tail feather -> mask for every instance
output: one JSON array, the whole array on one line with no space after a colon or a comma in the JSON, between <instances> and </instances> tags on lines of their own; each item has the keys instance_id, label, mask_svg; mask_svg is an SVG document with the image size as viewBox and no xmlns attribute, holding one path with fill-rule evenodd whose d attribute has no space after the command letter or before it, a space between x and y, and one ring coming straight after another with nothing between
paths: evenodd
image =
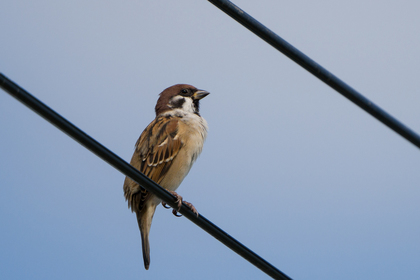
<instances>
[{"instance_id":1,"label":"tail feather","mask_svg":"<svg viewBox=\"0 0 420 280\"><path fill-rule=\"evenodd\" d=\"M141 232L142 246L144 265L144 266L147 271L149 269L150 261L150 248L148 234L149 236L148 232Z\"/></svg>"},{"instance_id":2,"label":"tail feather","mask_svg":"<svg viewBox=\"0 0 420 280\"><path fill-rule=\"evenodd\" d=\"M146 270L150 269L149 268L150 262L150 255L149 234L150 230L153 216L156 208L156 204L155 206L144 207L140 213L136 213L137 215L137 219L140 231L141 238L142 242L142 248L144 264Z\"/></svg>"}]
</instances>

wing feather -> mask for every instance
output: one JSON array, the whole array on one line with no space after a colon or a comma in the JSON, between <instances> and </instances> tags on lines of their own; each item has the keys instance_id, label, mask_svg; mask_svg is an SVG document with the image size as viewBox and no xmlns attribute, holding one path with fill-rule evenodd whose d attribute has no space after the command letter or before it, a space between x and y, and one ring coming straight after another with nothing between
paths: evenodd
<instances>
[{"instance_id":1,"label":"wing feather","mask_svg":"<svg viewBox=\"0 0 420 280\"><path fill-rule=\"evenodd\" d=\"M136 144L135 151L131 160L130 164L154 181L159 184L164 178L183 144L177 135L178 131L178 117L162 116L150 123L140 136ZM124 191L126 200L128 200L128 205L132 210L139 213L150 195L149 192L127 177L124 183Z\"/></svg>"}]
</instances>

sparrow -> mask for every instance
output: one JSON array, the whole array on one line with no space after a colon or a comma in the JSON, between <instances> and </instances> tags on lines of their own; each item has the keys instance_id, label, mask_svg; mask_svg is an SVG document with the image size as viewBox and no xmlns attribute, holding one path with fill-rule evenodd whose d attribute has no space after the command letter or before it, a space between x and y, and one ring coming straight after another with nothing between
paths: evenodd
<instances>
[{"instance_id":1,"label":"sparrow","mask_svg":"<svg viewBox=\"0 0 420 280\"><path fill-rule=\"evenodd\" d=\"M177 198L178 211L182 204L182 197L175 192L190 170L202 150L208 128L206 120L199 114L199 101L210 93L186 84L177 84L166 89L160 94L155 109L156 117L144 130L136 143L134 152L130 164L152 180L170 192ZM128 202L128 206L136 215L141 237L144 265L147 271L150 264L149 232L156 207L161 203L166 208L166 204L157 197L126 176L123 187L125 198ZM199 214L192 204L184 201L194 213ZM173 214L177 216L177 210L173 209Z\"/></svg>"}]
</instances>

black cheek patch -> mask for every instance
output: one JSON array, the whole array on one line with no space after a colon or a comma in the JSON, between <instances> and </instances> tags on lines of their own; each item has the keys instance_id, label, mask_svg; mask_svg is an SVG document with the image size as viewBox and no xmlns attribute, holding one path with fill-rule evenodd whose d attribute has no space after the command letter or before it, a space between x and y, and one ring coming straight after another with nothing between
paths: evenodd
<instances>
[{"instance_id":1,"label":"black cheek patch","mask_svg":"<svg viewBox=\"0 0 420 280\"><path fill-rule=\"evenodd\" d=\"M183 104L185 103L185 99L184 98L180 98L172 102L172 107L175 108L182 108Z\"/></svg>"}]
</instances>

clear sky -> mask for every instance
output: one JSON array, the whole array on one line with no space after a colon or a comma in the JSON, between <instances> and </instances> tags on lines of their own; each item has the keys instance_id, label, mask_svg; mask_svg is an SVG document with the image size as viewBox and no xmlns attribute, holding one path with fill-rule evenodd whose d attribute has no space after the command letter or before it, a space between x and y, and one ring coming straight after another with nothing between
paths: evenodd
<instances>
[{"instance_id":1,"label":"clear sky","mask_svg":"<svg viewBox=\"0 0 420 280\"><path fill-rule=\"evenodd\" d=\"M38 1L2 0L0 12L0 71L120 156L129 162L137 138L154 116L154 106L159 93L175 83L188 83L212 93L201 102L201 113L209 123L210 131L202 154L178 190L183 197L194 204L199 212L294 279L420 279L420 150L383 125L251 33L207 1L178 0L134 1ZM140 237L135 217L127 208L122 189L124 176L4 92L0 91L0 273L5 279L270 279L261 272L186 219L174 217L169 210L158 207L151 230L151 266L148 272L143 269ZM420 133L420 1L357 0L353 1L314 1L234 0L236 4L316 61L414 130Z\"/></svg>"}]
</instances>

